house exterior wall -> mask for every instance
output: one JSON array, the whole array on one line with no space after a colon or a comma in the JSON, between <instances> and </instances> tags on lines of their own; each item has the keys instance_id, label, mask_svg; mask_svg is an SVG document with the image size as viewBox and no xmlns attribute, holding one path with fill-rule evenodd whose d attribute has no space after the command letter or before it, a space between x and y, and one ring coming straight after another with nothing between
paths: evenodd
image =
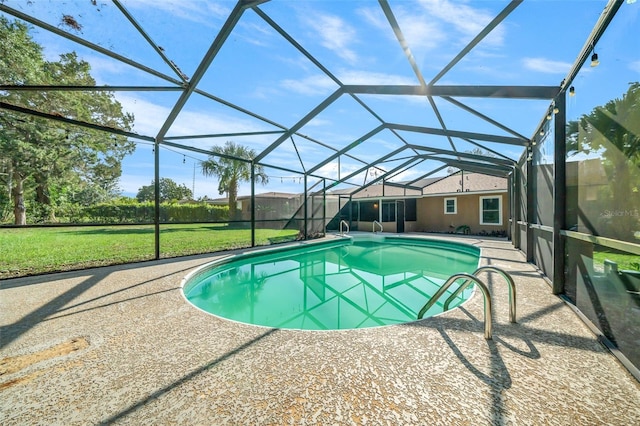
<instances>
[{"instance_id":1,"label":"house exterior wall","mask_svg":"<svg viewBox=\"0 0 640 426\"><path fill-rule=\"evenodd\" d=\"M506 231L508 227L508 194L504 192L489 192L487 193L475 193L469 194L459 193L425 197L417 200L417 217L416 230L424 232L455 232L456 228L462 225L468 225L472 234L484 231L488 233L495 231ZM480 203L481 197L501 197L501 225L480 224ZM452 199L456 199L456 212L452 214L445 214L445 199Z\"/></svg>"},{"instance_id":2,"label":"house exterior wall","mask_svg":"<svg viewBox=\"0 0 640 426\"><path fill-rule=\"evenodd\" d=\"M357 221L357 230L367 232L373 232L373 222L367 221ZM383 232L393 233L397 233L397 224L394 220L393 222L382 222ZM380 227L376 225L375 230L377 232L379 232ZM405 232L407 231L405 224Z\"/></svg>"}]
</instances>

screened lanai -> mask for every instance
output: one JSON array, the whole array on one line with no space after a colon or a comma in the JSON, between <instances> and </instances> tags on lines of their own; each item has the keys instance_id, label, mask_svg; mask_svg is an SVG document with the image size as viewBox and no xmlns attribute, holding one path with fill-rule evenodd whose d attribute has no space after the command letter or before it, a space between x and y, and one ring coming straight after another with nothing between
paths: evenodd
<instances>
[{"instance_id":1,"label":"screened lanai","mask_svg":"<svg viewBox=\"0 0 640 426\"><path fill-rule=\"evenodd\" d=\"M1 0L2 37L0 57L0 178L3 182L1 232L6 249L0 257L0 278L6 278L90 266L147 260L309 239L335 232L343 219L353 228L354 196L374 187L397 217L407 218L409 201L426 197L428 184L458 173L504 178L506 191L500 206L508 220L501 224L507 237L548 280L551 290L573 304L638 378L640 302L640 173L638 169L640 94L639 4L634 1L512 2L383 1L256 1L188 2L113 1L41 2ZM50 258L48 265L23 264L26 242L41 238L70 248L45 254L32 247L33 257ZM99 236L115 237L106 244L125 247L116 254L102 252ZM87 237L81 245L59 242L70 235ZM234 185L225 178L232 167L240 170ZM73 248L93 255L90 259L74 257Z\"/></svg>"}]
</instances>

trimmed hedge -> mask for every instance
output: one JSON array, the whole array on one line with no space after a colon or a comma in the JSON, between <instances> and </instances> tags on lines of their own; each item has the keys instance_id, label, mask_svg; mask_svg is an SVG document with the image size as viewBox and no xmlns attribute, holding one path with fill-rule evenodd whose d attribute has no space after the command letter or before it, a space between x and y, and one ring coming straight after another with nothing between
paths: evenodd
<instances>
[{"instance_id":1,"label":"trimmed hedge","mask_svg":"<svg viewBox=\"0 0 640 426\"><path fill-rule=\"evenodd\" d=\"M83 222L112 224L123 223L154 223L154 204L150 202L137 203L125 202L97 204L83 209ZM204 203L193 204L161 203L160 208L160 221L164 223L197 222L205 222L226 221L229 217L229 211L227 206L211 205Z\"/></svg>"}]
</instances>

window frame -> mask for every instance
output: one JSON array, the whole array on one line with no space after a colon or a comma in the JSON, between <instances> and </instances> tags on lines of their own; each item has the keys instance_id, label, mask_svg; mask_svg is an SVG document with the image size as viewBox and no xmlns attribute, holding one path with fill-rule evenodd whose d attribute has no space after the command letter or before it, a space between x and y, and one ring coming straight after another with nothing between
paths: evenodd
<instances>
[{"instance_id":1,"label":"window frame","mask_svg":"<svg viewBox=\"0 0 640 426\"><path fill-rule=\"evenodd\" d=\"M479 225L496 226L503 226L503 210L502 195L492 195L488 196L479 196ZM483 201L486 199L498 199L498 223L492 223L484 222L483 218L483 214L485 211L483 205ZM492 209L488 211L493 211Z\"/></svg>"},{"instance_id":2,"label":"window frame","mask_svg":"<svg viewBox=\"0 0 640 426\"><path fill-rule=\"evenodd\" d=\"M448 197L444 198L444 214L447 215L457 214L457 197ZM447 211L447 201L451 201L452 199L453 203L453 212L451 212Z\"/></svg>"},{"instance_id":3,"label":"window frame","mask_svg":"<svg viewBox=\"0 0 640 426\"><path fill-rule=\"evenodd\" d=\"M380 203L381 209L381 222L397 222L397 204L395 200L392 201L384 201Z\"/></svg>"}]
</instances>

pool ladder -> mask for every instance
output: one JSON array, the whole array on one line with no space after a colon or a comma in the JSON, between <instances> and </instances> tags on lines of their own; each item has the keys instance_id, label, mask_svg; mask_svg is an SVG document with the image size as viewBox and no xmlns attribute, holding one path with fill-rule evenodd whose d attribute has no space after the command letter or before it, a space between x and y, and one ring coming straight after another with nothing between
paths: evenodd
<instances>
[{"instance_id":1,"label":"pool ladder","mask_svg":"<svg viewBox=\"0 0 640 426\"><path fill-rule=\"evenodd\" d=\"M444 303L444 311L448 310L449 304L465 289L473 282L478 285L484 296L484 337L488 340L492 339L492 307L491 296L488 287L481 280L477 278L477 274L484 271L491 271L499 273L508 282L509 296L509 319L511 323L516 323L516 291L515 284L511 276L503 270L493 266L483 266L476 269L473 274L463 273L455 274L448 278L442 286L418 313L418 319L422 319L424 315L437 301L447 290L451 285L459 279L464 278L465 280L456 291L451 294Z\"/></svg>"},{"instance_id":2,"label":"pool ladder","mask_svg":"<svg viewBox=\"0 0 640 426\"><path fill-rule=\"evenodd\" d=\"M339 225L339 232L342 237L345 233L343 230L343 224L346 228L346 232L348 235L349 231L349 225L345 220L341 220L340 224Z\"/></svg>"},{"instance_id":3,"label":"pool ladder","mask_svg":"<svg viewBox=\"0 0 640 426\"><path fill-rule=\"evenodd\" d=\"M383 227L381 223L379 221L375 220L374 220L372 224L372 232L375 233L376 233L376 226L377 224L380 229L379 230L379 232L383 232Z\"/></svg>"}]
</instances>

